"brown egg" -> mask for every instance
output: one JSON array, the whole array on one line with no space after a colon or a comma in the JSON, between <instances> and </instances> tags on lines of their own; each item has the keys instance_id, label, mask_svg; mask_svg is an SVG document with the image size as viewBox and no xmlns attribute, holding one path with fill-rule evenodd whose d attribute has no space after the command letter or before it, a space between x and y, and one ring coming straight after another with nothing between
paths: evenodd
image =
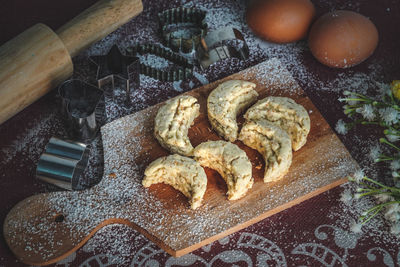
<instances>
[{"instance_id":1,"label":"brown egg","mask_svg":"<svg viewBox=\"0 0 400 267\"><path fill-rule=\"evenodd\" d=\"M375 26L369 19L362 15L351 11L334 11L321 16L313 25L310 31L308 43L312 53L320 62L330 67L345 68L358 64L368 58L374 51L378 42L378 32Z\"/></svg>"},{"instance_id":2,"label":"brown egg","mask_svg":"<svg viewBox=\"0 0 400 267\"><path fill-rule=\"evenodd\" d=\"M285 43L297 41L305 37L315 13L315 8L310 0L256 0L249 4L246 15L247 23L254 33L267 40L278 43Z\"/></svg>"}]
</instances>

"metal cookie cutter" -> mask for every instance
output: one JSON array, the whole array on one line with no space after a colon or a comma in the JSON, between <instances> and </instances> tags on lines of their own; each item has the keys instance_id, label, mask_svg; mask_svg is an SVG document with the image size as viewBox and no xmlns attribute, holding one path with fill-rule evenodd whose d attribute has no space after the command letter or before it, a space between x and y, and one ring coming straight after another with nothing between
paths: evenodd
<instances>
[{"instance_id":1,"label":"metal cookie cutter","mask_svg":"<svg viewBox=\"0 0 400 267\"><path fill-rule=\"evenodd\" d=\"M122 54L120 50L117 45L113 45L107 54L105 55L90 56L89 59L98 66L96 78L98 82L98 87L101 89L107 84L111 83L112 87L113 96L114 96L115 84L115 77L123 81L126 93L126 99L129 100L130 98L130 87L132 82L136 82L135 87L139 87L139 60L137 57L129 56Z\"/></svg>"},{"instance_id":2,"label":"metal cookie cutter","mask_svg":"<svg viewBox=\"0 0 400 267\"><path fill-rule=\"evenodd\" d=\"M71 138L84 142L89 142L94 139L98 131L104 115L104 95L103 91L96 87L79 80L68 80L61 85L58 92L62 99L62 110Z\"/></svg>"},{"instance_id":3,"label":"metal cookie cutter","mask_svg":"<svg viewBox=\"0 0 400 267\"><path fill-rule=\"evenodd\" d=\"M207 31L207 25L204 21L206 15L205 11L198 9L180 7L166 10L158 14L159 23L163 38L166 46L170 47L174 52L191 53L195 53L195 49L199 44L201 39Z\"/></svg>"},{"instance_id":4,"label":"metal cookie cutter","mask_svg":"<svg viewBox=\"0 0 400 267\"><path fill-rule=\"evenodd\" d=\"M192 77L193 73L193 66L188 59L178 54L164 48L158 45L152 44L143 44L134 46L127 49L127 53L131 55L144 54L152 54L156 56L164 59L174 63L174 67L166 70L159 69L155 67L150 66L140 62L140 73L158 80L163 81L174 81L185 80Z\"/></svg>"},{"instance_id":5,"label":"metal cookie cutter","mask_svg":"<svg viewBox=\"0 0 400 267\"><path fill-rule=\"evenodd\" d=\"M201 41L201 46L199 46L196 52L196 56L199 62L202 69L206 68L212 64L220 60L227 58L235 57L244 60L249 57L249 49L245 40L242 33L238 30L234 28L230 27L226 27L214 31L207 34ZM235 47L231 45L224 45L220 43L233 40L241 40L241 46ZM217 44L221 44L220 46L216 46Z\"/></svg>"},{"instance_id":6,"label":"metal cookie cutter","mask_svg":"<svg viewBox=\"0 0 400 267\"><path fill-rule=\"evenodd\" d=\"M80 175L82 174L85 169L88 162L89 151L86 145L82 143L71 141L62 140L54 137L52 137L46 147L44 152L41 156L38 163L36 171L36 177L41 181L52 184L64 189L71 190L75 190L78 184Z\"/></svg>"}]
</instances>

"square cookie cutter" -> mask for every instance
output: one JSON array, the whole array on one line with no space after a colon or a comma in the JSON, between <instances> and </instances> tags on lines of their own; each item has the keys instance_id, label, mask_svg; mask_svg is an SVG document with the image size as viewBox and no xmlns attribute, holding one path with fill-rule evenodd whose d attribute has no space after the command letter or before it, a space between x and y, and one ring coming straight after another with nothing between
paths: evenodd
<instances>
[{"instance_id":1,"label":"square cookie cutter","mask_svg":"<svg viewBox=\"0 0 400 267\"><path fill-rule=\"evenodd\" d=\"M80 80L73 79L65 82L59 87L58 92L62 100L61 111L65 120L69 136L72 139L87 143L91 142L96 136L101 124L103 123L105 110L104 109L104 92L98 88Z\"/></svg>"}]
</instances>

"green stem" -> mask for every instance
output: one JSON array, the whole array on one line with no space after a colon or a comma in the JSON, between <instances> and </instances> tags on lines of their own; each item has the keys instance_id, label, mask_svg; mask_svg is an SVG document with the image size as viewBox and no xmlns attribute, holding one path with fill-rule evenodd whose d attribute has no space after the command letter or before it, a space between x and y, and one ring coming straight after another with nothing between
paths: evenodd
<instances>
[{"instance_id":1,"label":"green stem","mask_svg":"<svg viewBox=\"0 0 400 267\"><path fill-rule=\"evenodd\" d=\"M374 106L383 107L390 107L398 111L400 111L400 107L395 104L391 104L383 102L378 101L374 101L373 104Z\"/></svg>"},{"instance_id":2,"label":"green stem","mask_svg":"<svg viewBox=\"0 0 400 267\"><path fill-rule=\"evenodd\" d=\"M343 98L342 100L347 102L352 101L364 102L371 103L371 100L367 99L359 98Z\"/></svg>"},{"instance_id":3,"label":"green stem","mask_svg":"<svg viewBox=\"0 0 400 267\"><path fill-rule=\"evenodd\" d=\"M378 207L380 208L376 209L374 213L370 215L367 219L363 220L365 219L362 219L362 224L365 224L366 223L378 214L383 208L384 207Z\"/></svg>"},{"instance_id":4,"label":"green stem","mask_svg":"<svg viewBox=\"0 0 400 267\"><path fill-rule=\"evenodd\" d=\"M386 144L395 149L399 151L400 151L400 148L390 142L384 138L380 138L379 140L381 144L382 143Z\"/></svg>"},{"instance_id":5,"label":"green stem","mask_svg":"<svg viewBox=\"0 0 400 267\"><path fill-rule=\"evenodd\" d=\"M389 129L385 129L384 132L385 135L393 135L400 136L400 131L394 128L390 127Z\"/></svg>"},{"instance_id":6,"label":"green stem","mask_svg":"<svg viewBox=\"0 0 400 267\"><path fill-rule=\"evenodd\" d=\"M363 99L367 99L371 101L372 101L372 99L364 95L354 92L349 92L352 94L350 95L357 96Z\"/></svg>"},{"instance_id":7,"label":"green stem","mask_svg":"<svg viewBox=\"0 0 400 267\"><path fill-rule=\"evenodd\" d=\"M383 188L388 189L389 189L390 191L391 187L386 186L374 180L367 177L364 177L363 179L370 182L375 184Z\"/></svg>"},{"instance_id":8,"label":"green stem","mask_svg":"<svg viewBox=\"0 0 400 267\"><path fill-rule=\"evenodd\" d=\"M381 125L380 122L370 121L372 122L368 121L362 121L361 124L364 125Z\"/></svg>"},{"instance_id":9,"label":"green stem","mask_svg":"<svg viewBox=\"0 0 400 267\"><path fill-rule=\"evenodd\" d=\"M358 184L366 187L367 187L372 190L377 189L379 189L368 184L364 183L361 182L361 183Z\"/></svg>"},{"instance_id":10,"label":"green stem","mask_svg":"<svg viewBox=\"0 0 400 267\"><path fill-rule=\"evenodd\" d=\"M397 158L387 156L382 154L383 155L380 155L376 162L389 161L395 160Z\"/></svg>"},{"instance_id":11,"label":"green stem","mask_svg":"<svg viewBox=\"0 0 400 267\"><path fill-rule=\"evenodd\" d=\"M374 210L382 207L383 208L384 206L400 202L395 200L393 201L391 201L379 204L380 205L377 205L366 211L366 214L368 214Z\"/></svg>"},{"instance_id":12,"label":"green stem","mask_svg":"<svg viewBox=\"0 0 400 267\"><path fill-rule=\"evenodd\" d=\"M368 192L361 194L360 193L360 197L362 197L370 195L374 195L382 193L387 193L384 191L381 190L383 189L378 189L374 190L371 190Z\"/></svg>"}]
</instances>

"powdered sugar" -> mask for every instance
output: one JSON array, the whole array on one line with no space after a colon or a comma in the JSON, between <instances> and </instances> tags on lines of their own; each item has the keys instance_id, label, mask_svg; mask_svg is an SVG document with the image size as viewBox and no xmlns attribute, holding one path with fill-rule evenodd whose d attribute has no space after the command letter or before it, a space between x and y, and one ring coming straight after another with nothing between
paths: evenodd
<instances>
[{"instance_id":1,"label":"powdered sugar","mask_svg":"<svg viewBox=\"0 0 400 267\"><path fill-rule=\"evenodd\" d=\"M148 66L153 66L151 67L155 68L162 70L166 70L170 65L171 67L171 62L170 62L163 58L151 54L147 54L145 55L141 55L139 56L140 60L140 62Z\"/></svg>"},{"instance_id":2,"label":"powdered sugar","mask_svg":"<svg viewBox=\"0 0 400 267\"><path fill-rule=\"evenodd\" d=\"M250 58L246 61L231 59L218 62L205 71L195 70L195 77L190 86L180 83L163 83L145 76L140 76L141 86L131 91L131 105L124 105L109 98L106 103L108 122L143 109L179 93L220 78L266 59L275 57L286 66L301 85L318 91L332 92L338 95L345 90L352 90L362 93L378 88L388 90L380 68L381 62L373 61L365 73L348 70L344 72L333 71L327 82L322 82L319 76L304 65L304 54L309 52L305 41L284 45L268 43L254 36L244 21L245 1L219 1L215 2L199 1L195 3L179 1L186 6L196 6L208 11L207 21L211 30L224 26L233 26L242 30L250 49ZM121 214L120 208L122 204L128 205L130 197L138 194L136 200L141 203L140 195L145 193L140 187L133 187L123 179L116 183L105 178L103 182L109 193L100 197L111 200L96 204L95 198L83 192L74 192L70 199L63 195L51 200L55 207L60 207L60 212L65 212L67 225L72 225L74 220L90 220L94 225L108 216L119 216L127 218L146 216L145 212L128 215ZM91 47L83 55L105 54L115 42L122 48L126 48L137 43L155 42L160 44L161 40L157 32L157 23L153 16L157 11L145 6L144 13L117 31ZM45 116L34 121L34 125L17 136L14 143L0 152L7 162L14 159L21 152L29 160L37 160L47 141L37 137L38 133L51 133L57 119ZM139 181L142 176L138 170L143 169L144 162L135 162L135 149L141 149L140 140L132 138L129 148L112 149L114 155L107 154L105 174L116 173L118 178L129 178ZM87 245L86 251L118 254L115 249L121 244L111 237L121 235L121 242L130 247L121 247L122 253L115 261L125 265L128 251L135 251L135 243L128 240L125 236L138 234L123 227L118 228L106 227L98 234L103 237L93 241L101 243L98 247ZM351 220L356 220L361 211L372 204L371 200L363 200L349 205L340 204L331 208L331 217L336 220L338 225L348 230ZM88 180L83 183L83 187L91 185L100 179L99 172L93 167L103 157L99 148L102 140L95 140L97 150L92 150L92 161L89 165ZM362 232L363 237L373 236L377 241L383 231L388 231L387 227L374 220ZM355 138L354 153L367 155L375 143L372 139ZM116 128L113 132L108 128L111 138L131 138L118 133L118 129L123 132L136 124L125 125L113 124ZM152 218L156 223L165 220L160 203L155 196L154 203L150 208L154 212L160 211L158 216ZM270 83L268 70L274 66L266 64L258 77L265 87ZM212 220L203 214L198 214L199 223L192 231L199 231ZM368 159L357 158L361 165L367 167L367 173L376 173ZM294 230L284 229L278 224L271 228L283 235ZM286 77L287 71L274 71L275 81ZM345 3L342 8L359 9L359 3ZM56 246L58 241L51 239L52 229L47 229L48 233L42 237L47 238ZM27 243L27 250L43 249L43 245L35 246L31 243ZM379 242L397 242L385 234ZM26 228L32 227L31 232L44 230L26 223ZM324 1L332 10L339 8L332 2ZM90 206L99 211L94 214L87 215ZM74 229L87 233L91 229L83 227L82 229ZM166 4L159 3L159 11L166 8ZM87 203L87 207L76 207L81 202ZM180 238L170 237L171 242ZM116 140L114 146L122 146ZM271 194L277 194L276 190L271 190ZM347 192L354 190L346 187ZM123 203L113 207L114 203ZM164 64L162 61L153 64ZM185 221L192 219L186 216ZM343 171L347 166L343 163ZM43 254L52 252L42 251ZM378 225L376 230L373 225Z\"/></svg>"},{"instance_id":3,"label":"powdered sugar","mask_svg":"<svg viewBox=\"0 0 400 267\"><path fill-rule=\"evenodd\" d=\"M13 236L13 243L24 242L28 255L39 254L45 259L49 259L55 255L63 240L55 240L55 233L59 232L57 225L52 221L57 214L63 214L63 233L74 247L98 225L107 220L123 223L132 223L143 229L175 250L182 249L225 231L234 226L245 222L268 210L275 208L324 186L354 171L356 166L348 156L338 140L332 137L324 143L313 143L313 157L305 169L301 164L293 164L290 174L280 183L266 188L267 191L259 189L265 185L258 179L257 195L263 194L257 201L252 201L253 209L244 209L241 205L249 205L244 202L232 205L224 198L215 203L205 201L204 205L196 211L189 210L185 201L174 201L174 199L163 199L161 194L156 196L155 191L144 188L141 184L144 169L151 160L150 155L157 143L152 136L152 123L156 109L148 109L111 122L102 128L104 152L104 176L101 182L90 190L55 193L42 200L44 205L49 207L46 215L42 217L35 217L23 222L17 218L10 222L10 226L17 231L25 231L25 236ZM245 71L241 74L256 78L263 76L266 68L273 74L275 68L280 69L285 76L278 85L287 82L295 84L283 67L279 67L279 61L272 60L258 66L252 71ZM31 242L38 233L49 241L43 250L43 244ZM315 109L311 116L315 121L318 114ZM113 250L113 243L103 245ZM124 254L120 260L125 260ZM177 198L183 197L176 194Z\"/></svg>"},{"instance_id":4,"label":"powdered sugar","mask_svg":"<svg viewBox=\"0 0 400 267\"><path fill-rule=\"evenodd\" d=\"M86 252L106 255L109 260L109 264L128 265L131 260L132 255L142 246L148 242L146 238L141 235L130 227L125 225L119 224L121 225L108 225L102 228L86 243L82 249Z\"/></svg>"},{"instance_id":5,"label":"powdered sugar","mask_svg":"<svg viewBox=\"0 0 400 267\"><path fill-rule=\"evenodd\" d=\"M20 134L8 147L4 147L1 149L2 159L4 159L3 164L6 164L14 158L18 153L22 153L23 155L31 160L37 160L40 153L42 147L44 151L45 140L38 140L37 137L40 132L44 131L48 131L54 127L55 115L53 114L49 114L46 116L41 118L37 118L32 124L32 128L28 128L25 132Z\"/></svg>"}]
</instances>

